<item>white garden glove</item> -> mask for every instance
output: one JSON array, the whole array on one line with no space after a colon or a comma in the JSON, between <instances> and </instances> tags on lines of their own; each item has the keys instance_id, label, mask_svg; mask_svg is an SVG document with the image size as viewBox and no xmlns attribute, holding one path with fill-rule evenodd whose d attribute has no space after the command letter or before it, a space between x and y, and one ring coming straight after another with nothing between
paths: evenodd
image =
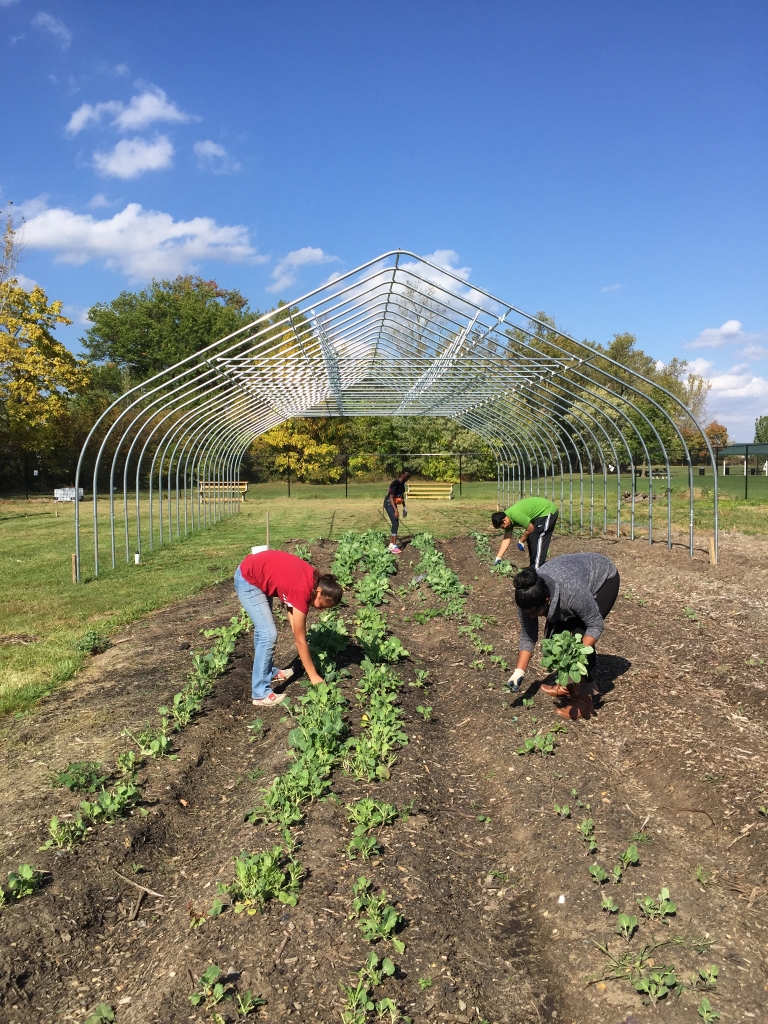
<instances>
[{"instance_id":1,"label":"white garden glove","mask_svg":"<svg viewBox=\"0 0 768 1024\"><path fill-rule=\"evenodd\" d=\"M525 546L523 542L519 540L518 539L517 546L518 550L522 552L525 551Z\"/></svg>"},{"instance_id":2,"label":"white garden glove","mask_svg":"<svg viewBox=\"0 0 768 1024\"><path fill-rule=\"evenodd\" d=\"M524 670L516 668L510 677L507 682L507 687L514 692L518 691L521 683L524 678L525 674Z\"/></svg>"},{"instance_id":3,"label":"white garden glove","mask_svg":"<svg viewBox=\"0 0 768 1024\"><path fill-rule=\"evenodd\" d=\"M502 558L497 556L494 562L494 565L497 565L501 563L502 562Z\"/></svg>"}]
</instances>

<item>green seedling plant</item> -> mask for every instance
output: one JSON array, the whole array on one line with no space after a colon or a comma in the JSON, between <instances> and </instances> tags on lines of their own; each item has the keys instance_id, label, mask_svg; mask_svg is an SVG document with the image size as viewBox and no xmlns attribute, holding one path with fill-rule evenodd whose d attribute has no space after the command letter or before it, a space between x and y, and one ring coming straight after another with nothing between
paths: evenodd
<instances>
[{"instance_id":1,"label":"green seedling plant","mask_svg":"<svg viewBox=\"0 0 768 1024\"><path fill-rule=\"evenodd\" d=\"M406 946L395 934L397 929L403 922L403 918L388 901L388 894L383 890L377 895L372 892L372 883L362 875L353 886L352 913L349 919L356 919L363 936L369 942L374 943L382 939L389 941L395 951L401 954Z\"/></svg>"},{"instance_id":2,"label":"green seedling plant","mask_svg":"<svg viewBox=\"0 0 768 1024\"><path fill-rule=\"evenodd\" d=\"M593 881L600 885L608 881L609 875L599 864L594 864L589 867L589 871Z\"/></svg>"},{"instance_id":3,"label":"green seedling plant","mask_svg":"<svg viewBox=\"0 0 768 1024\"><path fill-rule=\"evenodd\" d=\"M264 730L264 721L260 718L256 718L247 726L248 730L251 734L249 738L249 744L259 741L263 738Z\"/></svg>"},{"instance_id":4,"label":"green seedling plant","mask_svg":"<svg viewBox=\"0 0 768 1024\"><path fill-rule=\"evenodd\" d=\"M640 862L639 853L636 845L632 844L620 857L621 864L625 870L630 866L637 866Z\"/></svg>"},{"instance_id":5,"label":"green seedling plant","mask_svg":"<svg viewBox=\"0 0 768 1024\"><path fill-rule=\"evenodd\" d=\"M473 659L469 664L468 668L478 671L484 671L485 667L485 662L481 659Z\"/></svg>"},{"instance_id":6,"label":"green seedling plant","mask_svg":"<svg viewBox=\"0 0 768 1024\"><path fill-rule=\"evenodd\" d=\"M636 916L623 913L618 915L615 931L623 936L628 943L638 926L638 920Z\"/></svg>"},{"instance_id":7,"label":"green seedling plant","mask_svg":"<svg viewBox=\"0 0 768 1024\"><path fill-rule=\"evenodd\" d=\"M652 920L655 919L661 920L676 913L676 904L670 900L670 894L667 888L663 886L656 900L649 896L645 896L638 900L638 904L645 917Z\"/></svg>"},{"instance_id":8,"label":"green seedling plant","mask_svg":"<svg viewBox=\"0 0 768 1024\"><path fill-rule=\"evenodd\" d=\"M583 819L577 829L583 842L587 843L588 854L596 853L598 848L594 836L594 820L590 818L588 819Z\"/></svg>"},{"instance_id":9,"label":"green seedling plant","mask_svg":"<svg viewBox=\"0 0 768 1024\"><path fill-rule=\"evenodd\" d=\"M243 1017L248 1016L256 1011L260 1007L266 1004L266 1000L258 996L254 996L250 989L243 994L236 994L236 1003L238 1014Z\"/></svg>"},{"instance_id":10,"label":"green seedling plant","mask_svg":"<svg viewBox=\"0 0 768 1024\"><path fill-rule=\"evenodd\" d=\"M634 833L631 838L633 843L643 843L652 841L651 836L643 830L639 830Z\"/></svg>"},{"instance_id":11,"label":"green seedling plant","mask_svg":"<svg viewBox=\"0 0 768 1024\"><path fill-rule=\"evenodd\" d=\"M89 1016L85 1020L84 1024L109 1024L115 1020L115 1013L113 1007L106 1003L102 1002L97 1005Z\"/></svg>"},{"instance_id":12,"label":"green seedling plant","mask_svg":"<svg viewBox=\"0 0 768 1024\"><path fill-rule=\"evenodd\" d=\"M301 544L297 544L294 548L293 552L295 556L307 562L311 563L312 559L310 550L308 546Z\"/></svg>"},{"instance_id":13,"label":"green seedling plant","mask_svg":"<svg viewBox=\"0 0 768 1024\"><path fill-rule=\"evenodd\" d=\"M666 997L669 993L677 988L678 984L674 968L664 966L654 967L650 972L632 981L633 986L639 994L646 996L651 1005L655 1006L658 1001Z\"/></svg>"},{"instance_id":14,"label":"green seedling plant","mask_svg":"<svg viewBox=\"0 0 768 1024\"><path fill-rule=\"evenodd\" d=\"M177 758L173 751L172 742L168 734L169 730L169 720L166 716L161 721L161 726L158 730L148 726L136 736L126 727L121 734L135 742L141 756L157 759L167 757L172 760Z\"/></svg>"},{"instance_id":15,"label":"green seedling plant","mask_svg":"<svg viewBox=\"0 0 768 1024\"><path fill-rule=\"evenodd\" d=\"M502 655L493 654L489 657L492 664L503 671L507 671L509 667L507 662Z\"/></svg>"},{"instance_id":16,"label":"green seedling plant","mask_svg":"<svg viewBox=\"0 0 768 1024\"><path fill-rule=\"evenodd\" d=\"M718 966L713 964L709 967L699 969L698 974L691 977L691 987L703 986L708 989L714 989L717 984L719 972Z\"/></svg>"},{"instance_id":17,"label":"green seedling plant","mask_svg":"<svg viewBox=\"0 0 768 1024\"><path fill-rule=\"evenodd\" d=\"M373 999L373 989L382 983L385 978L393 975L395 971L395 966L391 959L387 958L380 959L375 952L370 952L365 965L357 974L357 983L353 985L340 984L340 988L344 998L344 1007L341 1013L342 1024L366 1024L368 1012L375 1012L376 1004Z\"/></svg>"},{"instance_id":18,"label":"green seedling plant","mask_svg":"<svg viewBox=\"0 0 768 1024\"><path fill-rule=\"evenodd\" d=\"M554 809L555 813L560 817L564 819L570 818L571 812L570 808L567 804L561 805L554 803Z\"/></svg>"},{"instance_id":19,"label":"green seedling plant","mask_svg":"<svg viewBox=\"0 0 768 1024\"><path fill-rule=\"evenodd\" d=\"M419 988L422 992L431 987L433 983L432 979L429 975L425 977L419 977L418 982Z\"/></svg>"},{"instance_id":20,"label":"green seedling plant","mask_svg":"<svg viewBox=\"0 0 768 1024\"><path fill-rule=\"evenodd\" d=\"M611 914L619 912L619 908L611 897L606 895L603 895L601 903L601 909L606 911Z\"/></svg>"},{"instance_id":21,"label":"green seedling plant","mask_svg":"<svg viewBox=\"0 0 768 1024\"><path fill-rule=\"evenodd\" d=\"M417 705L416 709L417 713L421 715L425 722L431 720L433 708L430 706Z\"/></svg>"},{"instance_id":22,"label":"green seedling plant","mask_svg":"<svg viewBox=\"0 0 768 1024\"><path fill-rule=\"evenodd\" d=\"M124 776L133 775L141 763L134 751L128 750L120 753L116 759L116 766L119 773Z\"/></svg>"},{"instance_id":23,"label":"green seedling plant","mask_svg":"<svg viewBox=\"0 0 768 1024\"><path fill-rule=\"evenodd\" d=\"M361 836L394 822L398 816L398 810L394 805L381 801L377 801L371 798L365 798L347 806L348 816L348 821L354 824L354 836Z\"/></svg>"},{"instance_id":24,"label":"green seedling plant","mask_svg":"<svg viewBox=\"0 0 768 1024\"><path fill-rule=\"evenodd\" d=\"M542 651L541 664L555 673L557 684L564 687L579 683L588 673L587 662L589 655L593 653L593 648L584 646L582 642L582 634L574 634L566 630L550 638L542 640Z\"/></svg>"},{"instance_id":25,"label":"green seedling plant","mask_svg":"<svg viewBox=\"0 0 768 1024\"><path fill-rule=\"evenodd\" d=\"M761 805L758 807L758 811L763 817L768 817L768 806L766 806Z\"/></svg>"},{"instance_id":26,"label":"green seedling plant","mask_svg":"<svg viewBox=\"0 0 768 1024\"><path fill-rule=\"evenodd\" d=\"M694 622L699 622L699 617L697 613L693 608L689 606L685 606L684 611L685 616L689 621Z\"/></svg>"},{"instance_id":27,"label":"green seedling plant","mask_svg":"<svg viewBox=\"0 0 768 1024\"><path fill-rule=\"evenodd\" d=\"M18 900L31 895L40 888L43 882L43 873L36 870L29 864L21 864L16 872L11 871L6 878L7 894L12 898Z\"/></svg>"},{"instance_id":28,"label":"green seedling plant","mask_svg":"<svg viewBox=\"0 0 768 1024\"><path fill-rule=\"evenodd\" d=\"M617 864L612 870L611 875L611 880L613 884L620 884L622 880L623 869L621 864Z\"/></svg>"},{"instance_id":29,"label":"green seedling plant","mask_svg":"<svg viewBox=\"0 0 768 1024\"><path fill-rule=\"evenodd\" d=\"M703 887L712 879L712 872L708 871L701 865L697 865L695 872L695 878Z\"/></svg>"},{"instance_id":30,"label":"green seedling plant","mask_svg":"<svg viewBox=\"0 0 768 1024\"><path fill-rule=\"evenodd\" d=\"M711 1005L707 997L703 997L697 1009L698 1014L706 1024L713 1024L713 1022L721 1019L721 1015Z\"/></svg>"},{"instance_id":31,"label":"green seedling plant","mask_svg":"<svg viewBox=\"0 0 768 1024\"><path fill-rule=\"evenodd\" d=\"M73 792L86 793L93 793L103 785L107 778L107 774L101 774L102 766L97 762L71 762L62 770L54 774L51 784L54 789L64 787Z\"/></svg>"},{"instance_id":32,"label":"green seedling plant","mask_svg":"<svg viewBox=\"0 0 768 1024\"><path fill-rule=\"evenodd\" d=\"M134 807L141 797L141 791L132 781L117 783L112 790L103 790L99 793L94 801L81 801L80 810L83 819L92 823L112 824L119 818L124 817L130 809Z\"/></svg>"},{"instance_id":33,"label":"green seedling plant","mask_svg":"<svg viewBox=\"0 0 768 1024\"><path fill-rule=\"evenodd\" d=\"M244 851L234 858L235 877L230 884L217 883L217 893L228 895L233 903L236 915L245 911L250 915L261 912L267 902L273 899L290 906L296 906L304 872L300 863L279 844L266 852L250 854Z\"/></svg>"},{"instance_id":34,"label":"green seedling plant","mask_svg":"<svg viewBox=\"0 0 768 1024\"><path fill-rule=\"evenodd\" d=\"M744 663L748 667L758 667L762 668L765 664L765 659L761 658L757 656L753 656Z\"/></svg>"},{"instance_id":35,"label":"green seedling plant","mask_svg":"<svg viewBox=\"0 0 768 1024\"><path fill-rule=\"evenodd\" d=\"M79 816L72 821L62 821L56 816L52 816L48 828L49 838L38 850L43 851L53 848L70 850L85 837L87 826L85 821Z\"/></svg>"},{"instance_id":36,"label":"green seedling plant","mask_svg":"<svg viewBox=\"0 0 768 1024\"><path fill-rule=\"evenodd\" d=\"M229 986L219 980L222 974L221 968L217 965L211 964L197 981L195 989L188 997L190 1003L194 1006L204 1005L206 1009L210 1009L217 1005L224 1000L229 1000L233 997L227 991Z\"/></svg>"},{"instance_id":37,"label":"green seedling plant","mask_svg":"<svg viewBox=\"0 0 768 1024\"><path fill-rule=\"evenodd\" d=\"M556 746L555 739L558 732L568 732L564 726L556 725L549 727L546 732L542 731L534 734L526 739L520 747L516 751L518 755L523 755L537 753L542 755L553 754Z\"/></svg>"},{"instance_id":38,"label":"green seedling plant","mask_svg":"<svg viewBox=\"0 0 768 1024\"><path fill-rule=\"evenodd\" d=\"M350 860L360 859L361 860L368 860L373 856L377 855L381 852L381 848L376 838L372 836L362 835L360 836L354 836L347 845L346 850L348 856Z\"/></svg>"},{"instance_id":39,"label":"green seedling plant","mask_svg":"<svg viewBox=\"0 0 768 1024\"><path fill-rule=\"evenodd\" d=\"M533 698L522 698L522 706L526 708L532 708L535 702Z\"/></svg>"}]
</instances>

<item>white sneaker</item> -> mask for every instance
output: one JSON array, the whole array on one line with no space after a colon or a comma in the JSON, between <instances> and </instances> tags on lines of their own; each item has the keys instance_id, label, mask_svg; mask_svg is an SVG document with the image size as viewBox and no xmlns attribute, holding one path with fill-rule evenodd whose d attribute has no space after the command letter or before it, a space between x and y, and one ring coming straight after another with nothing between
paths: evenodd
<instances>
[{"instance_id":1,"label":"white sneaker","mask_svg":"<svg viewBox=\"0 0 768 1024\"><path fill-rule=\"evenodd\" d=\"M402 553L402 549L401 549L396 545L390 543L388 547L389 552L394 554L398 554Z\"/></svg>"},{"instance_id":2,"label":"white sneaker","mask_svg":"<svg viewBox=\"0 0 768 1024\"><path fill-rule=\"evenodd\" d=\"M253 699L252 702L253 706L262 707L273 707L278 705L286 698L286 694L277 694L271 691L268 695L260 699Z\"/></svg>"},{"instance_id":3,"label":"white sneaker","mask_svg":"<svg viewBox=\"0 0 768 1024\"><path fill-rule=\"evenodd\" d=\"M294 669L290 667L286 669L278 670L272 678L272 682L285 682L291 679L294 675Z\"/></svg>"}]
</instances>

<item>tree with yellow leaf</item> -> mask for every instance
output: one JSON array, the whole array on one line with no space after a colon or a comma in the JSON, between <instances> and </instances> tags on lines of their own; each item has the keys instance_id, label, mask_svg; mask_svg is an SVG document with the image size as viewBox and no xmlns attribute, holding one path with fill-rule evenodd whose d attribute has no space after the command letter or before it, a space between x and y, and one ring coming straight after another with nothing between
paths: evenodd
<instances>
[{"instance_id":1,"label":"tree with yellow leaf","mask_svg":"<svg viewBox=\"0 0 768 1024\"><path fill-rule=\"evenodd\" d=\"M87 385L89 377L85 364L77 360L67 348L53 337L53 332L58 325L72 322L61 313L62 305L60 301L49 302L45 291L36 285L30 292L20 287L15 276L0 282L0 429L6 441L33 447L46 426L62 413L70 396ZM13 226L8 222L5 229L4 250L7 254L14 246Z\"/></svg>"}]
</instances>

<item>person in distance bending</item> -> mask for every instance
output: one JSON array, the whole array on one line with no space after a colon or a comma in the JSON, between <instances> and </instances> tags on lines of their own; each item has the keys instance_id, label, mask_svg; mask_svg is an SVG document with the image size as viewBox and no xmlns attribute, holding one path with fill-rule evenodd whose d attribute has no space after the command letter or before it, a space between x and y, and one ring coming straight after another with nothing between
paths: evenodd
<instances>
[{"instance_id":1,"label":"person in distance bending","mask_svg":"<svg viewBox=\"0 0 768 1024\"><path fill-rule=\"evenodd\" d=\"M390 485L388 492L384 500L384 509L391 522L391 536L388 550L395 554L400 554L401 550L397 544L397 538L401 507L403 515L407 515L405 500L405 485L411 474L411 470L405 468Z\"/></svg>"},{"instance_id":2,"label":"person in distance bending","mask_svg":"<svg viewBox=\"0 0 768 1024\"><path fill-rule=\"evenodd\" d=\"M324 682L313 663L306 636L306 618L310 607L322 609L337 606L342 598L342 587L332 574L319 575L307 561L287 552L268 550L247 556L235 572L234 586L241 604L253 622L254 632L254 658L252 674L252 697L254 706L271 707L280 704L286 695L273 693L272 684L289 680L293 674L293 669L278 670L273 661L277 632L271 611L273 599L277 596L286 609L299 656L312 685Z\"/></svg>"},{"instance_id":3,"label":"person in distance bending","mask_svg":"<svg viewBox=\"0 0 768 1024\"><path fill-rule=\"evenodd\" d=\"M494 528L504 529L505 533L495 560L495 564L499 563L511 543L515 525L524 530L517 543L518 550L524 551L524 541L528 545L530 565L537 568L546 561L549 546L558 516L557 505L542 497L532 497L519 501L504 511L494 512L491 517Z\"/></svg>"},{"instance_id":4,"label":"person in distance bending","mask_svg":"<svg viewBox=\"0 0 768 1024\"><path fill-rule=\"evenodd\" d=\"M563 705L555 710L558 714L571 719L588 718L594 710L592 697L597 692L592 677L596 661L595 645L603 633L605 619L615 604L620 586L620 576L614 563L604 555L594 551L560 556L538 569L531 567L521 570L514 578L515 596L521 627L517 665L508 683L514 691L519 688L538 639L538 617L546 618L545 634L547 638L566 630L581 634L584 646L594 648L587 661L588 674L581 684L566 688L556 685L545 685L540 688L550 695L565 698Z\"/></svg>"}]
</instances>

